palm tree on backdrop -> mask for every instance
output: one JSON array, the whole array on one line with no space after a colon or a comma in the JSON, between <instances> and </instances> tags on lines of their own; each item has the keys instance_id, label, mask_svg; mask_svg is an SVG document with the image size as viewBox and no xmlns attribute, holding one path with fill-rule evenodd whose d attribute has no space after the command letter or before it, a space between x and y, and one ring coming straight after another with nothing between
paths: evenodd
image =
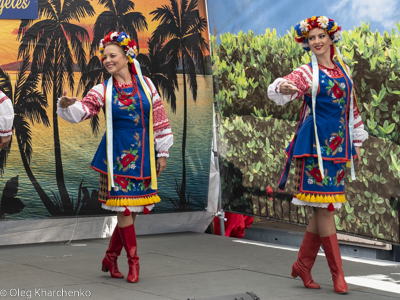
<instances>
[{"instance_id":1,"label":"palm tree on backdrop","mask_svg":"<svg viewBox=\"0 0 400 300\"><path fill-rule=\"evenodd\" d=\"M30 57L28 54L23 60L13 91L9 75L0 68L0 88L13 103L15 116L13 129L17 142L23 165L28 177L49 213L52 215L58 211L57 206L52 202L35 177L30 167L30 163L33 151L32 146L32 134L31 127L36 123L49 127L50 123L47 115L46 108L48 107L47 100L44 94L36 90L39 82L39 73L31 72L27 75ZM10 150L2 150L0 154L0 170L6 165L7 155ZM13 146L11 141L9 149Z\"/></svg>"},{"instance_id":2,"label":"palm tree on backdrop","mask_svg":"<svg viewBox=\"0 0 400 300\"><path fill-rule=\"evenodd\" d=\"M135 6L134 2L127 0L98 0L98 3L104 5L107 9L98 16L94 25L93 36L93 40L91 46L90 54L94 55L98 48L101 39L111 31L124 31L133 39L138 43L137 31L142 31L148 28L146 20L142 13L133 11Z\"/></svg>"},{"instance_id":3,"label":"palm tree on backdrop","mask_svg":"<svg viewBox=\"0 0 400 300\"><path fill-rule=\"evenodd\" d=\"M156 43L150 39L148 41L148 56L144 54L138 54L137 59L140 64L143 75L149 77L155 86L160 95L163 95L164 99L169 103L170 103L172 111L176 114L176 101L175 88L178 89L177 74L171 60L168 60L165 54L162 50L162 44Z\"/></svg>"},{"instance_id":4,"label":"palm tree on backdrop","mask_svg":"<svg viewBox=\"0 0 400 300\"><path fill-rule=\"evenodd\" d=\"M110 77L110 74L107 72L99 58L96 56L92 56L89 61L85 68L85 71L83 72L79 82L77 90L77 94L80 94L81 90L83 95L86 95L92 87L104 81ZM99 114L93 116L90 120L91 129L93 134L97 135L99 131L99 125L100 127L99 118Z\"/></svg>"},{"instance_id":5,"label":"palm tree on backdrop","mask_svg":"<svg viewBox=\"0 0 400 300\"><path fill-rule=\"evenodd\" d=\"M53 108L52 113L54 145L55 155L56 177L60 200L55 194L55 199L62 205L61 211L74 213L73 205L65 185L64 174L63 170L59 134L58 119L56 114L57 106L57 99L61 96L67 84L72 91L74 88L74 64L73 55L76 58L78 66L83 73L86 65L86 55L84 47L89 45L90 40L87 30L81 26L69 23L74 20L77 21L87 16L92 16L96 13L88 0L64 0L61 4L61 0L38 0L39 12L38 17L39 21L31 20L21 20L17 38L21 40L18 53L18 58L27 56L32 51L32 59L31 72L38 72L42 74L42 89L46 96L51 92L53 96L52 103Z\"/></svg>"},{"instance_id":6,"label":"palm tree on backdrop","mask_svg":"<svg viewBox=\"0 0 400 300\"><path fill-rule=\"evenodd\" d=\"M187 125L187 93L186 80L193 95L193 100L196 101L197 95L196 64L203 67L204 51L209 49L208 45L202 36L202 32L206 31L207 27L207 22L205 18L200 17L198 6L198 0L180 0L180 8L177 0L170 0L170 6L164 5L149 13L154 16L153 20L161 21L152 36L152 40L160 44L164 45L162 50L173 65L176 73L180 65L182 66L183 79L184 109L184 118L182 142L182 162L183 166L181 187L177 186L177 191L179 195L179 209L183 210L188 208L186 197L186 169L185 158Z\"/></svg>"},{"instance_id":7,"label":"palm tree on backdrop","mask_svg":"<svg viewBox=\"0 0 400 300\"><path fill-rule=\"evenodd\" d=\"M101 4L105 6L107 10L103 12L98 16L94 25L93 34L93 38L90 49L90 55L92 56L79 82L77 93L83 90L85 96L92 87L110 77L110 74L106 71L96 53L98 49L101 39L111 31L124 31L133 39L138 43L137 31L147 30L148 26L145 18L141 12L134 12L135 5L132 1L126 0L98 0L98 4ZM93 134L97 134L99 130L99 116L97 115L90 119Z\"/></svg>"}]
</instances>

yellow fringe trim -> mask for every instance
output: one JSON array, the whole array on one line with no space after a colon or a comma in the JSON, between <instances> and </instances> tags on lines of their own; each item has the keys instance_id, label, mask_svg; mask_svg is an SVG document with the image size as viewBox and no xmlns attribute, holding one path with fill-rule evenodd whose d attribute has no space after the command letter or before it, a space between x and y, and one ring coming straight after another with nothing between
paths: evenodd
<instances>
[{"instance_id":1,"label":"yellow fringe trim","mask_svg":"<svg viewBox=\"0 0 400 300\"><path fill-rule=\"evenodd\" d=\"M342 203L346 202L346 199L344 194L336 195L319 195L321 194L313 195L302 193L300 193L296 195L297 199L298 199L302 201L317 203Z\"/></svg>"},{"instance_id":2,"label":"yellow fringe trim","mask_svg":"<svg viewBox=\"0 0 400 300\"><path fill-rule=\"evenodd\" d=\"M111 199L107 200L106 205L109 206L123 206L121 207L128 206L138 206L149 205L157 203L161 201L160 197L157 195L153 195L153 196L137 198L119 198Z\"/></svg>"}]
</instances>

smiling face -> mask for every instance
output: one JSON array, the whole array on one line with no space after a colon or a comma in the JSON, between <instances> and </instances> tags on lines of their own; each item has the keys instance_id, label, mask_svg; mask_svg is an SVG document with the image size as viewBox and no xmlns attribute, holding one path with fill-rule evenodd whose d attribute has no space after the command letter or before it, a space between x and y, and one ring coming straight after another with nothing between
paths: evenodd
<instances>
[{"instance_id":1,"label":"smiling face","mask_svg":"<svg viewBox=\"0 0 400 300\"><path fill-rule=\"evenodd\" d=\"M330 45L332 45L332 41L330 37L325 31L324 29L318 28L314 28L316 29L312 29L309 33L308 40L309 46L311 50L317 57L319 56L330 55Z\"/></svg>"},{"instance_id":2,"label":"smiling face","mask_svg":"<svg viewBox=\"0 0 400 300\"><path fill-rule=\"evenodd\" d=\"M126 72L127 69L129 72L128 65L128 58L125 54L124 50L118 45L109 43L105 46L104 53L104 59L103 64L108 72L112 75L125 72Z\"/></svg>"}]
</instances>

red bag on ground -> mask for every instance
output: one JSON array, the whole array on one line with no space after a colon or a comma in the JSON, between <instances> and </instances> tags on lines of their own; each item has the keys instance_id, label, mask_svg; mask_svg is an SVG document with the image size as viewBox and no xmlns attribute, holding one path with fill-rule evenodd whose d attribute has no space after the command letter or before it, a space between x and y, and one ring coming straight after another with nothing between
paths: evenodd
<instances>
[{"instance_id":1,"label":"red bag on ground","mask_svg":"<svg viewBox=\"0 0 400 300\"><path fill-rule=\"evenodd\" d=\"M228 219L224 222L225 230L225 236L231 237L242 238L243 238L245 230L245 228L248 228L253 222L253 217L249 216L242 215L230 212L225 212L225 218ZM220 235L220 231L219 218L215 216L214 221L214 234L219 235Z\"/></svg>"}]
</instances>

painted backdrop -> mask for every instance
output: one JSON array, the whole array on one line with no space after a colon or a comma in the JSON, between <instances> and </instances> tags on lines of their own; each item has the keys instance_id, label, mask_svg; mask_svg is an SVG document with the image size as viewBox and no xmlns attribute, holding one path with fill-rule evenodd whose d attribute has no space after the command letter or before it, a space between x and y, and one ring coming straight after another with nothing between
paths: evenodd
<instances>
[{"instance_id":1,"label":"painted backdrop","mask_svg":"<svg viewBox=\"0 0 400 300\"><path fill-rule=\"evenodd\" d=\"M14 103L15 121L10 149L0 152L0 196L0 219L27 219L60 216L93 215L108 212L101 209L97 201L99 174L91 169L89 165L105 130L105 120L102 113L95 118L78 124L70 124L56 116L56 102L64 89L80 98L93 86L108 77L98 58L98 45L101 38L112 30L124 30L139 43L139 54L138 59L142 66L143 73L151 78L160 92L174 135L174 144L170 151L167 169L159 179L159 194L162 200L155 208L154 213L189 210L203 210L206 205L210 159L212 120L212 79L210 75L210 57L206 13L204 0L95 0L38 0L39 16L38 20L0 20L0 87Z\"/></svg>"},{"instance_id":2,"label":"painted backdrop","mask_svg":"<svg viewBox=\"0 0 400 300\"><path fill-rule=\"evenodd\" d=\"M290 222L306 224L312 215L313 209L291 205L293 182L291 175L284 193L279 193L277 187L286 158L283 151L291 140L298 121L302 100L294 101L280 108L267 98L267 87L278 77L283 77L300 65L310 62L310 57L294 40L294 26L301 20L316 15L325 15L335 20L343 30L343 41L338 44L345 62L351 69L364 125L370 136L363 145L361 166L356 168L357 178L353 183L347 175L346 196L348 201L335 216L336 229L344 232L399 243L400 179L400 32L398 1L393 0L375 1L363 0L319 1L315 0L307 1L307 5L293 0L254 0L240 1L208 0L208 6L212 44L214 79L216 88L214 100L218 109L222 193L225 210L277 219Z\"/></svg>"}]
</instances>

